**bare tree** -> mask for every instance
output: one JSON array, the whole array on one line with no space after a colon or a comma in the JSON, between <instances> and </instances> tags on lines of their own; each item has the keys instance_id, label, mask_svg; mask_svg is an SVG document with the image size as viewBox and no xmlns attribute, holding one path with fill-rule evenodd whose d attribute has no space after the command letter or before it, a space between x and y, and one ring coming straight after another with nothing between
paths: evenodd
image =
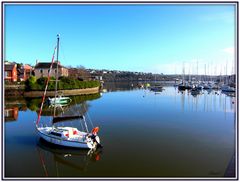
<instances>
[{"instance_id":1,"label":"bare tree","mask_svg":"<svg viewBox=\"0 0 240 182\"><path fill-rule=\"evenodd\" d=\"M70 66L68 67L69 71L69 77L76 78L82 80L89 80L91 77L90 73L86 70L84 66L80 65L78 66L75 68L74 68Z\"/></svg>"}]
</instances>

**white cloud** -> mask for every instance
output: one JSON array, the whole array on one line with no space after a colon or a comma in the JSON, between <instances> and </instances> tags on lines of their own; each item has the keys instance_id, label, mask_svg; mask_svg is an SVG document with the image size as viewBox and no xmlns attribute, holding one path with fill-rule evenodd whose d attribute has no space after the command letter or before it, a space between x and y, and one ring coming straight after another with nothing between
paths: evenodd
<instances>
[{"instance_id":1,"label":"white cloud","mask_svg":"<svg viewBox=\"0 0 240 182\"><path fill-rule=\"evenodd\" d=\"M200 16L200 20L211 22L216 21L224 22L229 23L234 23L235 17L235 15L234 11L230 11L228 12L222 12L207 14L203 14L205 15Z\"/></svg>"},{"instance_id":2,"label":"white cloud","mask_svg":"<svg viewBox=\"0 0 240 182\"><path fill-rule=\"evenodd\" d=\"M222 51L228 54L233 55L234 55L234 47L229 47L222 50Z\"/></svg>"}]
</instances>

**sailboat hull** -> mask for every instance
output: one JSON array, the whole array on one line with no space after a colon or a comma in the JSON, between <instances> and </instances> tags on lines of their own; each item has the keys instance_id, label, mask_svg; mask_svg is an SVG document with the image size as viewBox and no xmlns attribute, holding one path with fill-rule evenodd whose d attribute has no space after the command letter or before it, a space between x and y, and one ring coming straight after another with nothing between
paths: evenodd
<instances>
[{"instance_id":1,"label":"sailboat hull","mask_svg":"<svg viewBox=\"0 0 240 182\"><path fill-rule=\"evenodd\" d=\"M67 138L62 136L56 136L51 134L53 131L52 127L44 127L40 128L37 128L38 133L41 138L48 142L58 145L66 147L81 148L90 149L95 148L97 144L91 139L84 139L85 136L86 138L87 133L81 132L81 135L77 135L74 137ZM100 142L98 136L96 136L96 140Z\"/></svg>"}]
</instances>

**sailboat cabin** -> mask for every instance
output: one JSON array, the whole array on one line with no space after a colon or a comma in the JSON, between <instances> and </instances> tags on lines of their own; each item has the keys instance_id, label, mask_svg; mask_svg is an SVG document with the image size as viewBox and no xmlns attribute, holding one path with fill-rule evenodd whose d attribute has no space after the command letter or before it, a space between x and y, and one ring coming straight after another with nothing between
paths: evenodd
<instances>
[{"instance_id":1,"label":"sailboat cabin","mask_svg":"<svg viewBox=\"0 0 240 182\"><path fill-rule=\"evenodd\" d=\"M50 70L51 62L37 62L34 69L35 76L38 78L43 77L47 77ZM59 78L61 76L68 76L68 69L60 64L59 60L58 62L58 74ZM53 65L50 75L52 78L52 76L55 77L57 70L57 62L54 62Z\"/></svg>"}]
</instances>

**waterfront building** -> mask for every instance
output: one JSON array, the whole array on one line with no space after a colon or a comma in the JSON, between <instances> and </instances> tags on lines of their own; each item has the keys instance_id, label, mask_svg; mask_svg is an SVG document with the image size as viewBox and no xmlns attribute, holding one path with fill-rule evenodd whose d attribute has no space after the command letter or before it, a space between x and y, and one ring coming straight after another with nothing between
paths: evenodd
<instances>
[{"instance_id":1,"label":"waterfront building","mask_svg":"<svg viewBox=\"0 0 240 182\"><path fill-rule=\"evenodd\" d=\"M50 70L51 62L37 62L34 68L34 73L37 79L38 78L43 77L47 77ZM60 64L59 60L58 62L58 74L59 78L61 76L68 76L68 69ZM57 68L57 62L54 62L53 65L50 75L51 77L55 77L56 76Z\"/></svg>"},{"instance_id":2,"label":"waterfront building","mask_svg":"<svg viewBox=\"0 0 240 182\"><path fill-rule=\"evenodd\" d=\"M27 64L23 65L18 69L18 79L21 81L26 81L32 74L33 69L32 66L31 66Z\"/></svg>"},{"instance_id":3,"label":"waterfront building","mask_svg":"<svg viewBox=\"0 0 240 182\"><path fill-rule=\"evenodd\" d=\"M17 64L15 63L5 62L4 67L4 77L5 81L14 82L18 81L17 80Z\"/></svg>"}]
</instances>

